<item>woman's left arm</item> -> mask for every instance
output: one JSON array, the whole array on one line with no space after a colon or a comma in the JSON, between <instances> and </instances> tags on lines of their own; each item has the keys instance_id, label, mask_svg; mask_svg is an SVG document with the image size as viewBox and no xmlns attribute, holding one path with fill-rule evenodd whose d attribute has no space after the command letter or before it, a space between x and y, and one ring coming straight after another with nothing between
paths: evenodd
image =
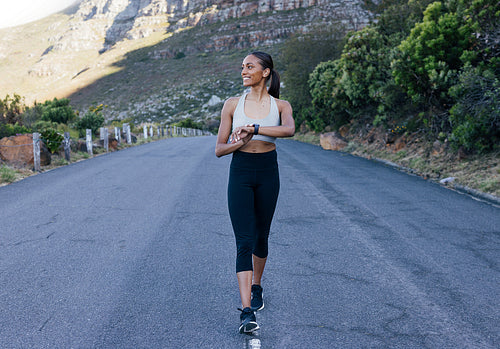
<instances>
[{"instance_id":1,"label":"woman's left arm","mask_svg":"<svg viewBox=\"0 0 500 349\"><path fill-rule=\"evenodd\" d=\"M281 119L281 126L260 126L258 130L258 134L273 137L292 137L295 132L295 122L293 116L292 108L289 102L282 100L276 100Z\"/></svg>"}]
</instances>

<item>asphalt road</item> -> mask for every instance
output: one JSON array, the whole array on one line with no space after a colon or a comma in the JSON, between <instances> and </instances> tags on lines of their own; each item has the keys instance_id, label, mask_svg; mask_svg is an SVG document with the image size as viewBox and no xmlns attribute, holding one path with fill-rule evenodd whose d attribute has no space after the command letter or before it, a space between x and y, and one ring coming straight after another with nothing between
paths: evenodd
<instances>
[{"instance_id":1,"label":"asphalt road","mask_svg":"<svg viewBox=\"0 0 500 349\"><path fill-rule=\"evenodd\" d=\"M288 140L277 141L281 180L281 192L270 238L270 254L263 284L266 306L257 316L261 329L256 336L238 335L240 301L234 271L235 245L227 210L226 189L230 156L219 159L214 156L215 137L168 139L124 150L46 172L0 188L0 348L400 348L500 348L500 208L371 161Z\"/></svg>"}]
</instances>

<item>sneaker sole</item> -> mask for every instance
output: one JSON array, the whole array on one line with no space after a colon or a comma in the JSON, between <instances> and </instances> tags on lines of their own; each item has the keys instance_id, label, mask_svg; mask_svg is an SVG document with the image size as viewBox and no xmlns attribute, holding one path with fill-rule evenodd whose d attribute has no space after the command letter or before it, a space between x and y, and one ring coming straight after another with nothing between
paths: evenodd
<instances>
[{"instance_id":1,"label":"sneaker sole","mask_svg":"<svg viewBox=\"0 0 500 349\"><path fill-rule=\"evenodd\" d=\"M259 311L263 309L264 309L264 302L261 307L257 308L251 308L255 313L255 311Z\"/></svg>"},{"instance_id":2,"label":"sneaker sole","mask_svg":"<svg viewBox=\"0 0 500 349\"><path fill-rule=\"evenodd\" d=\"M255 322L251 321L244 325L239 328L239 332L240 334L247 333L252 333L260 329L259 325Z\"/></svg>"}]
</instances>

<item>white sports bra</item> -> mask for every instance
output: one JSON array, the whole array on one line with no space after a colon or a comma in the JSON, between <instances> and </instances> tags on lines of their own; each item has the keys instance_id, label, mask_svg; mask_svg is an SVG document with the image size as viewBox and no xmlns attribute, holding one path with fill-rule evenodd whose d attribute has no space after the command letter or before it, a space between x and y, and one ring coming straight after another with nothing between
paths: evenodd
<instances>
[{"instance_id":1,"label":"white sports bra","mask_svg":"<svg viewBox=\"0 0 500 349\"><path fill-rule=\"evenodd\" d=\"M246 115L244 111L244 105L247 94L243 94L240 98L237 105L233 115L232 130L240 126L257 123L260 126L279 126L281 123L279 112L275 99L270 95L270 111L268 115L263 119L259 119L251 118ZM271 137L263 135L254 135L251 140L259 140L268 142L275 143L276 137Z\"/></svg>"}]
</instances>

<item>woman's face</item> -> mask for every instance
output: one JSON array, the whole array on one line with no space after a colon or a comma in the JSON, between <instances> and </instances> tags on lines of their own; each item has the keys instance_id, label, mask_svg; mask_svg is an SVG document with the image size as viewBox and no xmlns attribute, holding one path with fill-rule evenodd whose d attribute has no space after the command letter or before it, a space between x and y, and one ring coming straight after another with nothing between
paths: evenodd
<instances>
[{"instance_id":1,"label":"woman's face","mask_svg":"<svg viewBox=\"0 0 500 349\"><path fill-rule=\"evenodd\" d=\"M242 64L242 69L241 74L243 81L243 86L253 86L259 83L264 79L266 79L269 74L269 68L263 69L258 58L252 55L248 55L244 60Z\"/></svg>"}]
</instances>

